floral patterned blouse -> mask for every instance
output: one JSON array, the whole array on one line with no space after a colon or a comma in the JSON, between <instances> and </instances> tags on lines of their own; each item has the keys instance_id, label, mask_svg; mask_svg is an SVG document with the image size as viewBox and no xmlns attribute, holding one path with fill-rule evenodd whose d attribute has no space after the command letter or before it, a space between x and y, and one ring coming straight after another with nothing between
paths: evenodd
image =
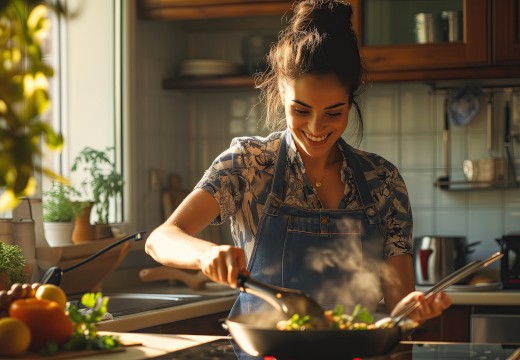
<instances>
[{"instance_id":1,"label":"floral patterned blouse","mask_svg":"<svg viewBox=\"0 0 520 360\"><path fill-rule=\"evenodd\" d=\"M232 237L236 245L244 248L248 261L252 251L261 214L271 188L281 137L285 135L287 140L287 153L288 159L285 174L285 202L293 206L308 209L318 209L323 208L315 191L305 175L305 169L290 132L273 132L266 137L241 137L233 139L229 148L216 158L195 188L204 189L214 196L220 207L220 214L212 224L220 224L230 218ZM396 167L391 163L378 155L351 148L358 156L377 205L387 238L385 248L385 259L398 255L412 253L412 215L406 186ZM342 202L339 207L351 210L362 208L350 167L344 158L341 177L345 187Z\"/></svg>"}]
</instances>

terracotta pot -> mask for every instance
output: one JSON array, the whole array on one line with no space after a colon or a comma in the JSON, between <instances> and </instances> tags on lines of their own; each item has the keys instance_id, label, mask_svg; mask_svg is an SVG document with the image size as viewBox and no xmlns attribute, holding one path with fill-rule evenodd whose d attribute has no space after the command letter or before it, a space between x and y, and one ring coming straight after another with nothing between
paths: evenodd
<instances>
[{"instance_id":1,"label":"terracotta pot","mask_svg":"<svg viewBox=\"0 0 520 360\"><path fill-rule=\"evenodd\" d=\"M72 243L76 244L89 241L92 241L96 239L94 225L90 223L91 212L94 204L93 202L89 202L83 210L80 216L77 217L74 223L74 227L72 235Z\"/></svg>"},{"instance_id":2,"label":"terracotta pot","mask_svg":"<svg viewBox=\"0 0 520 360\"><path fill-rule=\"evenodd\" d=\"M111 226L110 224L101 224L97 223L99 224L95 224L94 228L95 234L95 239L103 239L110 238L114 237Z\"/></svg>"}]
</instances>

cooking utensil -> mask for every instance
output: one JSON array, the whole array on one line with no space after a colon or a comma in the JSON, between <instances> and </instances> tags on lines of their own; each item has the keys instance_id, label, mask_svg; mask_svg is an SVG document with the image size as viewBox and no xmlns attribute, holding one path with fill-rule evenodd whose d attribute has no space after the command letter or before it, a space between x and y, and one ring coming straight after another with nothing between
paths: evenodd
<instances>
[{"instance_id":1,"label":"cooking utensil","mask_svg":"<svg viewBox=\"0 0 520 360\"><path fill-rule=\"evenodd\" d=\"M424 293L426 299L444 290L469 276L478 270L486 267L505 256L502 252L495 252L486 259L478 261L472 261L443 279ZM413 311L420 306L420 302L411 302L411 303L389 319L395 324L398 324ZM385 319L379 320L380 324L376 323L376 326L380 326L384 321Z\"/></svg>"},{"instance_id":2,"label":"cooking utensil","mask_svg":"<svg viewBox=\"0 0 520 360\"><path fill-rule=\"evenodd\" d=\"M410 320L404 315L395 323L399 325L388 328L379 328L371 330L322 330L284 331L275 329L277 321L270 314L262 313L251 313L237 316L226 319L225 325L240 348L252 356L273 356L280 360L287 359L346 359L354 357L366 357L382 355L389 352L398 344L401 339L405 338L417 327L417 323ZM488 265L502 257L502 253L497 253L484 260L470 263L429 290L430 295L440 291L477 270ZM413 311L412 306L418 306L414 303L402 312L408 314Z\"/></svg>"},{"instance_id":3,"label":"cooking utensil","mask_svg":"<svg viewBox=\"0 0 520 360\"><path fill-rule=\"evenodd\" d=\"M311 316L316 322L318 327L328 328L328 322L324 315L324 309L314 300L307 294L298 290L280 287L258 281L242 274L238 276L238 288L242 291L259 297L267 302L284 314L286 319L290 318L293 314L307 315Z\"/></svg>"},{"instance_id":4,"label":"cooking utensil","mask_svg":"<svg viewBox=\"0 0 520 360\"><path fill-rule=\"evenodd\" d=\"M438 180L440 183L440 189L449 189L450 171L451 164L450 161L450 140L449 133L450 135L449 126L448 101L448 99L445 99L444 108L444 113L443 136L443 151L445 172L443 176L439 177Z\"/></svg>"},{"instance_id":5,"label":"cooking utensil","mask_svg":"<svg viewBox=\"0 0 520 360\"><path fill-rule=\"evenodd\" d=\"M510 142L511 136L510 129L511 125L510 110L510 89L508 89L508 94L505 96L508 96L505 103L504 114L504 145L506 157L508 172L508 181L512 182L516 186L518 185L517 181L516 172L514 161L514 157L511 155Z\"/></svg>"}]
</instances>

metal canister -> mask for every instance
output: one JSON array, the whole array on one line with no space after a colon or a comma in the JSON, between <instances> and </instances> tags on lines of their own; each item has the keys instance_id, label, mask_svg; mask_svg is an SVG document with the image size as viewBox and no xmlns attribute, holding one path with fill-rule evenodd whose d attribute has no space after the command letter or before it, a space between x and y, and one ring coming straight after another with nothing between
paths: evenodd
<instances>
[{"instance_id":1,"label":"metal canister","mask_svg":"<svg viewBox=\"0 0 520 360\"><path fill-rule=\"evenodd\" d=\"M450 10L448 11L442 11L440 16L441 18L442 27L443 41L451 42L455 42L460 41L459 20L459 12Z\"/></svg>"},{"instance_id":2,"label":"metal canister","mask_svg":"<svg viewBox=\"0 0 520 360\"><path fill-rule=\"evenodd\" d=\"M434 17L432 13L416 13L415 16L415 30L416 42L421 44L426 43L430 43L435 41Z\"/></svg>"}]
</instances>

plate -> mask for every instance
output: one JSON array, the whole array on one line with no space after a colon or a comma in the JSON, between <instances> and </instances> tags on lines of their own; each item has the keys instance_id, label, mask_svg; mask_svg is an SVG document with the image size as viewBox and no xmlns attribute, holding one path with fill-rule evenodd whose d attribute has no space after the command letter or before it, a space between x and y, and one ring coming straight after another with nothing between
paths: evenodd
<instances>
[{"instance_id":1,"label":"plate","mask_svg":"<svg viewBox=\"0 0 520 360\"><path fill-rule=\"evenodd\" d=\"M213 59L191 59L183 61L180 67L179 72L179 76L205 76L226 75L230 75L239 74L241 69L239 65L233 62L225 60Z\"/></svg>"}]
</instances>

